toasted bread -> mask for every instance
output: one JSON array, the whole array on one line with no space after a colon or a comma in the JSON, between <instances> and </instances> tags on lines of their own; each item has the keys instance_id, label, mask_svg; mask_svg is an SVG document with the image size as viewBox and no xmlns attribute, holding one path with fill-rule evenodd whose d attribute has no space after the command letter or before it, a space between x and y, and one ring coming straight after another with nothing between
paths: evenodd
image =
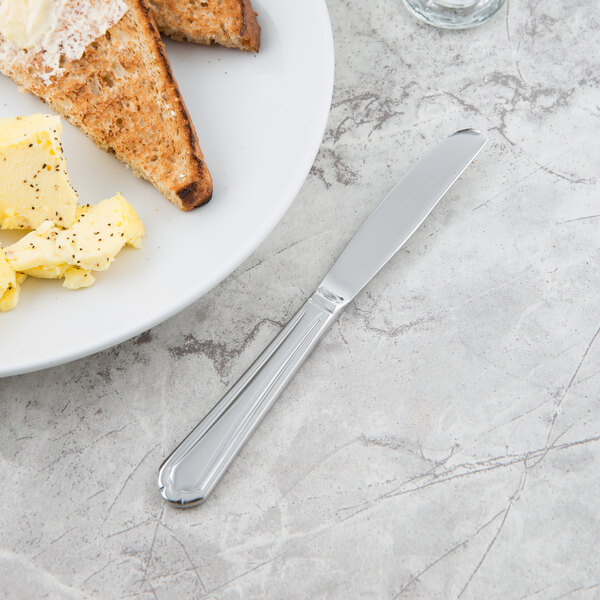
<instances>
[{"instance_id":1,"label":"toasted bread","mask_svg":"<svg viewBox=\"0 0 600 600\"><path fill-rule=\"evenodd\" d=\"M149 0L151 10L160 31L176 40L185 40L207 45L215 44L257 53L260 45L260 27L257 20L257 14L252 8L250 0L205 0L200 2L196 0Z\"/></svg>"},{"instance_id":2,"label":"toasted bread","mask_svg":"<svg viewBox=\"0 0 600 600\"><path fill-rule=\"evenodd\" d=\"M4 71L21 86L38 96L88 135L102 148L114 154L133 169L135 174L148 180L170 201L183 210L189 210L208 201L212 194L212 181L197 140L196 133L171 70L160 36L145 0L125 0L127 10L122 18L103 35L87 47L81 59L66 63L63 74L53 76L48 84L30 65L19 63Z\"/></svg>"}]
</instances>

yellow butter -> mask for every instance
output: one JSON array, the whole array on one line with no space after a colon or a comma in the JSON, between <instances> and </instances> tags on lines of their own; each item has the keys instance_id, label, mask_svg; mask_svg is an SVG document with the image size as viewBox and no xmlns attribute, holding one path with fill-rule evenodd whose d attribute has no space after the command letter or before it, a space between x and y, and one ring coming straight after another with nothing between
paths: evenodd
<instances>
[{"instance_id":1,"label":"yellow butter","mask_svg":"<svg viewBox=\"0 0 600 600\"><path fill-rule=\"evenodd\" d=\"M46 266L35 267L27 270L23 275L43 279L59 279L64 278L63 287L74 290L89 287L96 281L91 271L82 269L65 264L61 265L52 267Z\"/></svg>"},{"instance_id":2,"label":"yellow butter","mask_svg":"<svg viewBox=\"0 0 600 600\"><path fill-rule=\"evenodd\" d=\"M78 267L70 267L65 272L63 286L66 288L74 290L89 287L96 281L91 271L82 269Z\"/></svg>"},{"instance_id":3,"label":"yellow butter","mask_svg":"<svg viewBox=\"0 0 600 600\"><path fill-rule=\"evenodd\" d=\"M61 125L59 117L41 114L0 120L0 229L34 229L47 220L63 227L68 227L73 224L75 217L77 195L70 184L60 143Z\"/></svg>"},{"instance_id":4,"label":"yellow butter","mask_svg":"<svg viewBox=\"0 0 600 600\"><path fill-rule=\"evenodd\" d=\"M5 312L10 310L17 306L19 299L21 285L27 276L16 272L9 265L2 247L0 248L0 312Z\"/></svg>"},{"instance_id":5,"label":"yellow butter","mask_svg":"<svg viewBox=\"0 0 600 600\"><path fill-rule=\"evenodd\" d=\"M43 279L59 279L64 277L66 272L69 268L69 265L63 264L58 266L40 266L27 269L26 274L33 277Z\"/></svg>"},{"instance_id":6,"label":"yellow butter","mask_svg":"<svg viewBox=\"0 0 600 600\"><path fill-rule=\"evenodd\" d=\"M139 248L146 229L132 206L120 194L92 206L78 207L76 222L69 228L64 230L47 221L15 243L5 248L6 257L12 269L32 276L50 279L65 278L63 286L73 289L91 286L95 280L91 271L102 271L107 269L124 246L128 245Z\"/></svg>"},{"instance_id":7,"label":"yellow butter","mask_svg":"<svg viewBox=\"0 0 600 600\"><path fill-rule=\"evenodd\" d=\"M38 228L26 235L20 240L4 249L9 264L15 271L24 272L41 268L49 272L53 268L59 269L66 265L64 260L57 252L56 240L59 230L52 221L45 221Z\"/></svg>"},{"instance_id":8,"label":"yellow butter","mask_svg":"<svg viewBox=\"0 0 600 600\"><path fill-rule=\"evenodd\" d=\"M85 211L81 211L74 225L67 230L58 232L56 238L56 249L58 254L66 263L88 270L99 271L106 270L110 265L120 250L126 245L139 248L141 244L141 239L145 234L145 228L135 210L125 199L123 195L119 194L95 205L87 207Z\"/></svg>"}]
</instances>

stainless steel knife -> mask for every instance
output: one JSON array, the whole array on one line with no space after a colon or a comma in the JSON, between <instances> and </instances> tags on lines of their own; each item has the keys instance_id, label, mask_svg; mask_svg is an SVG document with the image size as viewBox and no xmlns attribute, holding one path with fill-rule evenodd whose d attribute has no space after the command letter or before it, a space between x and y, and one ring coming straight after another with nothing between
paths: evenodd
<instances>
[{"instance_id":1,"label":"stainless steel knife","mask_svg":"<svg viewBox=\"0 0 600 600\"><path fill-rule=\"evenodd\" d=\"M163 498L180 507L191 507L205 500L286 385L324 334L354 298L416 231L438 202L485 145L487 139L482 133L468 129L459 131L438 144L410 169L356 233L316 291L240 379L165 461L159 469L158 484Z\"/></svg>"}]
</instances>

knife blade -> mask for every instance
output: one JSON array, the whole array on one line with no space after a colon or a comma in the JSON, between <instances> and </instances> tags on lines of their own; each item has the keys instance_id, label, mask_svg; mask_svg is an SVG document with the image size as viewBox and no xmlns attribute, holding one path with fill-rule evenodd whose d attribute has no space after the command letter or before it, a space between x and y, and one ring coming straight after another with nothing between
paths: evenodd
<instances>
[{"instance_id":1,"label":"knife blade","mask_svg":"<svg viewBox=\"0 0 600 600\"><path fill-rule=\"evenodd\" d=\"M486 142L485 136L475 130L462 130L448 137L423 156L396 185L355 234L323 281L322 287L341 298L352 300L406 242L420 226L439 201L481 150Z\"/></svg>"},{"instance_id":2,"label":"knife blade","mask_svg":"<svg viewBox=\"0 0 600 600\"><path fill-rule=\"evenodd\" d=\"M164 462L159 469L158 484L162 497L177 506L186 507L197 505L206 499L281 392L321 338L352 300L414 233L452 185L485 145L486 137L482 133L468 129L457 132L437 145L415 164L375 210L353 237L317 290L269 345L246 372Z\"/></svg>"}]
</instances>

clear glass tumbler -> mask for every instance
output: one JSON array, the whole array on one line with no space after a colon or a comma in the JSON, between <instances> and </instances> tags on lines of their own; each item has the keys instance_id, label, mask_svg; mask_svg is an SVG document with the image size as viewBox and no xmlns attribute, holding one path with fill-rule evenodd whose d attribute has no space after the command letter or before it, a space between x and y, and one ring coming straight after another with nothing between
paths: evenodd
<instances>
[{"instance_id":1,"label":"clear glass tumbler","mask_svg":"<svg viewBox=\"0 0 600 600\"><path fill-rule=\"evenodd\" d=\"M433 26L449 29L462 29L474 27L483 23L493 16L503 5L506 0L404 0L406 7L418 18Z\"/></svg>"}]
</instances>

